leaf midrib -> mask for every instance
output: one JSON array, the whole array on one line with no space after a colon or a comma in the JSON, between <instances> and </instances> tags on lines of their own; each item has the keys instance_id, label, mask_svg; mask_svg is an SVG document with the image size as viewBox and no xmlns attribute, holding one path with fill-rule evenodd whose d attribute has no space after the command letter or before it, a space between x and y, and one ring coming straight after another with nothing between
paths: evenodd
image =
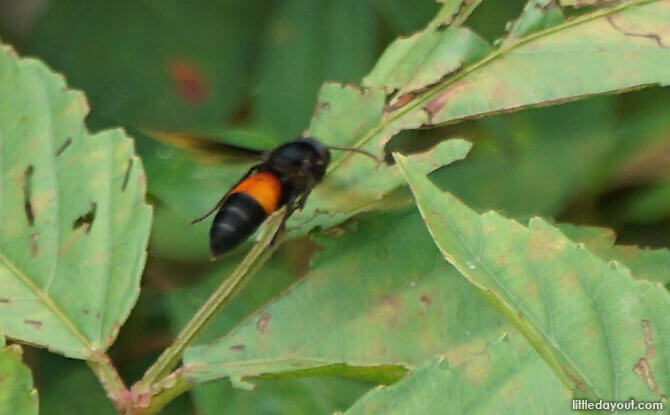
<instances>
[{"instance_id":1,"label":"leaf midrib","mask_svg":"<svg viewBox=\"0 0 670 415\"><path fill-rule=\"evenodd\" d=\"M91 344L83 334L66 315L65 313L46 292L41 289L31 280L29 276L25 273L2 253L0 251L0 262L23 282L30 290L34 292L38 299L57 316L58 319L62 321L64 325L82 344L89 352L91 349Z\"/></svg>"},{"instance_id":2,"label":"leaf midrib","mask_svg":"<svg viewBox=\"0 0 670 415\"><path fill-rule=\"evenodd\" d=\"M532 34L503 46L478 62L464 69L453 76L437 84L435 88L430 89L423 94L418 96L405 106L396 111L389 117L371 130L352 146L359 148L398 119L410 112L425 105L429 101L449 86L459 80L485 66L499 57L506 56L507 52L532 41L559 31L617 13L630 7L653 3L660 0L634 0L611 8L601 10L569 20L541 31ZM329 174L338 167L344 159L352 155L347 153L331 162L328 170ZM446 122L430 125L434 127L449 123Z\"/></svg>"}]
</instances>

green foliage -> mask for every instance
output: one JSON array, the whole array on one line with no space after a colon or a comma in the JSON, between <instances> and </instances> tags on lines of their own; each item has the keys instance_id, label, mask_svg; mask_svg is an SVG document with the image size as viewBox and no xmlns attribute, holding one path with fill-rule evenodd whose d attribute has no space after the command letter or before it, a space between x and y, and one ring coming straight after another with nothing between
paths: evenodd
<instances>
[{"instance_id":1,"label":"green foliage","mask_svg":"<svg viewBox=\"0 0 670 415\"><path fill-rule=\"evenodd\" d=\"M403 211L373 214L357 223L355 232L347 232L340 236L322 236L315 241L324 248L310 260L310 270L302 280L283 296L259 310L215 343L188 349L185 358L187 375L201 381L226 376L238 381L242 378L263 374L290 375L294 372L340 374L349 376L390 381L430 356L453 349L453 354L463 354L482 347L502 334L501 319L471 287L457 276L456 270L439 260L439 254L421 225L419 215ZM299 315L301 324L296 325L295 320Z\"/></svg>"},{"instance_id":2,"label":"green foliage","mask_svg":"<svg viewBox=\"0 0 670 415\"><path fill-rule=\"evenodd\" d=\"M152 211L144 202L145 180L140 160L133 153L132 141L119 130L90 135L83 126L87 105L82 94L67 90L63 81L36 60L19 60L7 46L0 52L0 103L4 109L0 114L0 133L2 153L2 227L0 231L0 283L3 287L0 304L0 324L8 336L45 347L70 357L85 358L110 346L139 295L139 280L143 267Z\"/></svg>"},{"instance_id":3,"label":"green foliage","mask_svg":"<svg viewBox=\"0 0 670 415\"><path fill-rule=\"evenodd\" d=\"M459 0L400 2L382 0L330 2L309 0L193 2L188 5L173 1L115 2L54 1L25 21L23 31L8 33L7 19L30 10L0 2L0 36L16 40L20 52L37 55L89 96L93 107L88 123L95 128L126 124L138 150L119 129L90 134L83 123L88 111L85 99L36 59L22 59L3 45L0 55L0 327L13 340L86 361L90 365L27 348L26 361L34 371L44 413L92 412L150 415L189 389L163 413L345 414L486 413L568 413L571 398L665 401L670 389L667 348L670 271L670 229L667 150L670 127L667 88L612 95L668 82L669 0L480 2ZM312 193L304 209L290 218L282 246L265 249L278 215L250 242L211 264L207 253L207 224L190 227L188 222L206 211L257 161L236 150L216 155L197 152L180 139L186 131L237 146L269 149L303 132L331 145L363 148L386 162L334 150L327 175ZM0 377L0 413L37 413L36 394L17 345L5 346L1 336ZM144 167L155 215L140 305L116 338L137 299L152 213L145 199ZM595 95L610 95L552 107ZM130 386L121 379L142 379Z\"/></svg>"},{"instance_id":4,"label":"green foliage","mask_svg":"<svg viewBox=\"0 0 670 415\"><path fill-rule=\"evenodd\" d=\"M582 245L575 244L557 229L539 218L532 218L527 227L492 212L480 216L448 193L443 193L412 167L401 155L395 157L405 174L430 233L447 261L453 265L518 328L562 381L578 396L599 399L623 401L634 395L638 400L660 401L670 389L670 373L664 363L668 358L664 335L670 328L670 295L663 286L633 279L629 269L617 262L607 263L590 252Z\"/></svg>"}]
</instances>

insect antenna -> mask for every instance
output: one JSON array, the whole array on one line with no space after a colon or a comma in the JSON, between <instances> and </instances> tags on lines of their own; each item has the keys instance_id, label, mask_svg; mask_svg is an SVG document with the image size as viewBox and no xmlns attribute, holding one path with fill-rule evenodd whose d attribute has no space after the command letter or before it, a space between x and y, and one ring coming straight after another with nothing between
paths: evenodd
<instances>
[{"instance_id":1,"label":"insect antenna","mask_svg":"<svg viewBox=\"0 0 670 415\"><path fill-rule=\"evenodd\" d=\"M383 161L377 157L373 154L364 150L358 148L348 147L332 146L328 145L327 148L333 150L348 151L357 153L365 155L371 158L377 162L377 163L381 163Z\"/></svg>"}]
</instances>

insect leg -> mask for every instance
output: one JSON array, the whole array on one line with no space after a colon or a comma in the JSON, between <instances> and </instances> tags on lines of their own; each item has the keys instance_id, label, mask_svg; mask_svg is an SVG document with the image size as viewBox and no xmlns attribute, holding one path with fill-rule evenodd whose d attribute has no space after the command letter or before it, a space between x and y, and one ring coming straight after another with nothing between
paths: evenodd
<instances>
[{"instance_id":1,"label":"insect leg","mask_svg":"<svg viewBox=\"0 0 670 415\"><path fill-rule=\"evenodd\" d=\"M289 199L286 203L286 210L281 220L281 222L277 230L273 236L270 244L274 245L280 233L284 231L286 223L289 217L297 210L301 208L301 203L304 204L304 196L305 192L301 192L303 193L292 194ZM302 203L299 198L303 199ZM309 193L309 191L306 192Z\"/></svg>"},{"instance_id":2,"label":"insect leg","mask_svg":"<svg viewBox=\"0 0 670 415\"><path fill-rule=\"evenodd\" d=\"M191 226L192 225L201 221L202 221L217 211L224 203L229 196L231 191L247 178L258 171L258 170L261 165L257 165L252 167L251 167L247 173L234 185L231 188L217 203L213 208L204 215L190 222Z\"/></svg>"}]
</instances>

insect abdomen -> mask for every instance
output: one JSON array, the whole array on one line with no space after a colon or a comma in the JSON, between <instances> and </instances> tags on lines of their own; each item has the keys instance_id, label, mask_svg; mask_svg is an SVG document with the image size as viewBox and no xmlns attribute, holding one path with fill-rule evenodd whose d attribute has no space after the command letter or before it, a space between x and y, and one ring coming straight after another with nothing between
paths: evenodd
<instances>
[{"instance_id":1,"label":"insect abdomen","mask_svg":"<svg viewBox=\"0 0 670 415\"><path fill-rule=\"evenodd\" d=\"M214 218L210 232L210 251L213 256L217 256L232 249L248 238L270 214L279 207L282 193L281 183L277 176L270 172L259 172L244 180L231 190L231 193Z\"/></svg>"}]
</instances>

